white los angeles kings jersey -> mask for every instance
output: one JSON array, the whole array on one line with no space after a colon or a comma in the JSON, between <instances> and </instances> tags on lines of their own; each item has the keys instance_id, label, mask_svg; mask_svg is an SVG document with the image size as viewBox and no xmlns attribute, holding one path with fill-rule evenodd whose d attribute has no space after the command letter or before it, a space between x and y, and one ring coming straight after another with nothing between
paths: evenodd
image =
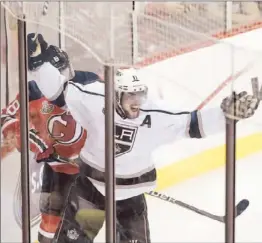
<instances>
[{"instance_id":1,"label":"white los angeles kings jersey","mask_svg":"<svg viewBox=\"0 0 262 243\"><path fill-rule=\"evenodd\" d=\"M151 156L152 151L162 144L174 141L184 136L188 136L194 138L200 138L204 135L201 126L203 122L197 112L191 112L174 113L156 109L153 105L148 103L141 109L140 116L135 119L123 119L116 111L115 116L115 122L116 126L115 131L116 157L115 161L116 183L116 199L120 200L132 197L154 189L156 182L156 171ZM105 135L104 123L105 119L104 112L104 84L97 82L87 85L70 81L68 84L64 93L67 106L75 120L81 124L88 132L88 137L80 155L81 160L85 163L81 170L91 181L96 188L104 195L105 169L104 141ZM46 63L39 70L40 77L36 81L43 94L48 98L53 100L61 96L63 92L64 79L56 69L50 64ZM223 116L221 111L215 110L220 121ZM214 124L216 131L219 122Z\"/></svg>"}]
</instances>

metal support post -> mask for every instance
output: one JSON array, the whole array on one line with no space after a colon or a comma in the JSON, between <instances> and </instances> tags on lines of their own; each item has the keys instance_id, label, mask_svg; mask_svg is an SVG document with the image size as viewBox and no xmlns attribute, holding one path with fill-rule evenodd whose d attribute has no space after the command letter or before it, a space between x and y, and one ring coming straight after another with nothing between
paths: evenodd
<instances>
[{"instance_id":1,"label":"metal support post","mask_svg":"<svg viewBox=\"0 0 262 243\"><path fill-rule=\"evenodd\" d=\"M235 153L236 147L235 143L236 131L236 122L232 119L227 119L226 122L226 211L225 234L225 242L228 243L234 243L235 241Z\"/></svg>"},{"instance_id":2,"label":"metal support post","mask_svg":"<svg viewBox=\"0 0 262 243\"><path fill-rule=\"evenodd\" d=\"M225 31L230 31L232 28L232 13L233 9L232 11L233 6L231 5L233 5L232 1L226 1L225 4Z\"/></svg>"},{"instance_id":3,"label":"metal support post","mask_svg":"<svg viewBox=\"0 0 262 243\"><path fill-rule=\"evenodd\" d=\"M105 171L106 201L105 199L106 205L106 225L105 223L106 231L106 243L116 243L116 217L115 194L115 126L114 119L115 107L114 102L115 104L114 79L114 68L109 66L105 66L105 71L104 75L105 81Z\"/></svg>"},{"instance_id":4,"label":"metal support post","mask_svg":"<svg viewBox=\"0 0 262 243\"><path fill-rule=\"evenodd\" d=\"M132 6L131 23L132 41L132 64L135 65L138 60L138 34L137 25L138 27L137 19L137 15L136 2L134 1L132 1Z\"/></svg>"},{"instance_id":5,"label":"metal support post","mask_svg":"<svg viewBox=\"0 0 262 243\"><path fill-rule=\"evenodd\" d=\"M58 26L59 24L59 30L60 30L58 34L59 34L59 47L63 50L65 50L65 22L64 24L65 20L64 7L66 4L66 2L60 1L58 2L59 6L59 18L58 22L59 20Z\"/></svg>"},{"instance_id":6,"label":"metal support post","mask_svg":"<svg viewBox=\"0 0 262 243\"><path fill-rule=\"evenodd\" d=\"M0 3L0 21L1 19L0 26L0 30L1 36L2 34L2 20L3 16L2 7ZM2 53L3 49L2 48L2 36L0 38L0 65L2 65ZM2 94L2 66L0 66L0 94ZM2 138L1 125L1 121L0 123L0 147L1 145ZM2 173L1 166L0 168L0 189L2 188L1 179ZM0 203L0 215L2 215L1 212L2 196L1 194ZM2 98L0 98L0 110L3 108L1 108L3 104L2 103ZM0 229L0 242L2 242L1 235L1 226ZM1 155L0 158L0 165L2 161L1 160ZM2 222L2 217L1 220Z\"/></svg>"},{"instance_id":7,"label":"metal support post","mask_svg":"<svg viewBox=\"0 0 262 243\"><path fill-rule=\"evenodd\" d=\"M235 185L235 166L236 160L235 156L236 150L236 120L232 119L226 118L226 172L225 170L226 176L226 191L225 198L226 210L225 233L225 243L235 243ZM231 56L231 74L234 75L234 47L230 46ZM234 83L233 81L231 91L232 96L234 92ZM235 110L232 115L236 116Z\"/></svg>"},{"instance_id":8,"label":"metal support post","mask_svg":"<svg viewBox=\"0 0 262 243\"><path fill-rule=\"evenodd\" d=\"M9 56L10 56L9 52L11 48L9 47L13 45L8 42L10 42L8 36L9 38L9 33L7 32L11 30L8 29L8 19L7 21L8 16L5 9L5 8L0 7L2 8L1 10L3 15L1 21L3 20L3 22L1 22L1 26L2 24L4 25L5 39L5 47L6 45L5 52L5 65L6 63L5 72L5 87L6 91L5 96L5 105L6 107L8 103L9 105L10 97L10 91L9 78L13 75L9 75L10 70L11 72L9 65Z\"/></svg>"},{"instance_id":9,"label":"metal support post","mask_svg":"<svg viewBox=\"0 0 262 243\"><path fill-rule=\"evenodd\" d=\"M24 21L18 20L18 44L19 56L18 54L19 62L19 83L20 105L20 125L21 155L21 183L22 205L22 242L27 243L31 242L30 219L30 204L29 181L29 145L28 112L28 94L27 71L27 53L26 30L26 24Z\"/></svg>"}]
</instances>

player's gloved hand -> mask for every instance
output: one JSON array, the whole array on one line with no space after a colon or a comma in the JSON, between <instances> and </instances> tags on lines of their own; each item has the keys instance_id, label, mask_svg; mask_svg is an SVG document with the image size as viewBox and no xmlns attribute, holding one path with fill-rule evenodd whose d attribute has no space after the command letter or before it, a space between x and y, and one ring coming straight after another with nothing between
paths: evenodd
<instances>
[{"instance_id":1,"label":"player's gloved hand","mask_svg":"<svg viewBox=\"0 0 262 243\"><path fill-rule=\"evenodd\" d=\"M37 163L45 162L50 164L54 162L64 163L69 164L75 164L75 162L68 159L60 156L60 155L56 153L55 148L52 146L50 146L41 153L38 154L36 160Z\"/></svg>"},{"instance_id":2,"label":"player's gloved hand","mask_svg":"<svg viewBox=\"0 0 262 243\"><path fill-rule=\"evenodd\" d=\"M28 57L28 67L31 72L41 66L44 62L45 61L43 56L42 54L46 51L48 47L48 43L46 42L41 34L38 34L36 38L35 36L35 33L31 33L27 35L27 39Z\"/></svg>"},{"instance_id":3,"label":"player's gloved hand","mask_svg":"<svg viewBox=\"0 0 262 243\"><path fill-rule=\"evenodd\" d=\"M35 70L39 67L45 62L49 62L61 72L62 71L69 67L69 59L67 53L63 51L59 48L55 46L52 45L48 46L48 44L44 39L42 35L40 34L37 35L37 38L35 38L35 33L31 33L27 35L28 55L28 67L30 71L34 71Z\"/></svg>"},{"instance_id":4,"label":"player's gloved hand","mask_svg":"<svg viewBox=\"0 0 262 243\"><path fill-rule=\"evenodd\" d=\"M45 61L48 62L49 62L61 72L67 68L69 67L69 59L67 53L55 46L51 45L49 47L44 54Z\"/></svg>"},{"instance_id":5,"label":"player's gloved hand","mask_svg":"<svg viewBox=\"0 0 262 243\"><path fill-rule=\"evenodd\" d=\"M254 96L252 95L248 95L246 91L245 91L238 93L238 94L234 92L231 96L224 98L221 104L221 108L223 111L226 117L229 118L236 120L245 119L251 117L255 112L255 111L258 107L260 100Z\"/></svg>"},{"instance_id":6,"label":"player's gloved hand","mask_svg":"<svg viewBox=\"0 0 262 243\"><path fill-rule=\"evenodd\" d=\"M37 154L36 161L37 163L46 162L52 162L55 160L52 158L54 153L55 153L55 151L53 147L54 146L51 146L47 148L41 153Z\"/></svg>"}]
</instances>

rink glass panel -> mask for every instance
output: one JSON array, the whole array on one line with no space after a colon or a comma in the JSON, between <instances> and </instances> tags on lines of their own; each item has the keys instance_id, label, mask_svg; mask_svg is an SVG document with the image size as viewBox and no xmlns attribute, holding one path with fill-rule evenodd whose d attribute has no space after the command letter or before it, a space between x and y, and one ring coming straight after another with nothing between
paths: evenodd
<instances>
[{"instance_id":1,"label":"rink glass panel","mask_svg":"<svg viewBox=\"0 0 262 243\"><path fill-rule=\"evenodd\" d=\"M14 136L8 136L9 139L1 140L1 195L1 241L6 242L22 242L21 221L21 186L20 169L21 167L20 154L16 148L10 149L18 140L20 125L17 124ZM1 94L1 109L6 108L8 104L14 101L19 92L18 87L19 76L18 65L18 29L17 20L1 8ZM44 163L36 163L34 154L30 150L29 155L29 182L30 200L28 203L30 204L31 234L32 243L37 240L37 229L39 225L41 217L39 201L42 184L42 179L44 172ZM46 119L41 113L41 108L45 108L45 104L43 100L43 107L39 104L29 104L29 113L30 121L34 120L37 124L37 119ZM55 32L49 36L49 42L58 45L58 34ZM36 26L27 24L27 33L36 32ZM16 101L10 108L13 113L18 107ZM54 182L53 174L50 172L48 179L52 182ZM46 131L45 135L49 138L47 126L42 129ZM28 72L28 81L33 80ZM46 33L43 28L40 33ZM50 33L50 29L45 31ZM28 128L33 128L31 124ZM50 187L52 187L52 183L50 183ZM49 191L46 187L45 191Z\"/></svg>"},{"instance_id":2,"label":"rink glass panel","mask_svg":"<svg viewBox=\"0 0 262 243\"><path fill-rule=\"evenodd\" d=\"M18 242L22 240L22 234L19 226L21 221L21 201L20 166L20 155L14 147L14 145L17 140L16 133L9 135L7 139L3 139L1 135L1 241L6 242L14 241ZM15 99L18 92L18 54L17 27L16 20L7 16L7 14L1 6L1 109L4 109L9 102Z\"/></svg>"},{"instance_id":3,"label":"rink glass panel","mask_svg":"<svg viewBox=\"0 0 262 243\"><path fill-rule=\"evenodd\" d=\"M91 34L83 36L90 46L104 59L114 53L116 59L129 64L134 60L144 67L143 72L149 84L150 97L162 104L168 109L179 111L192 111L225 79L243 69L247 63L255 61L254 65L238 79L218 94L203 110L218 109L223 98L231 94L232 90L238 92L244 89L252 93L250 81L254 76L260 79L260 46L254 46L255 52L246 47L240 48L217 41L241 31L242 26L245 31L256 28L251 23L261 20L259 11L247 14L249 7L236 3L233 7L232 25L227 34L223 33L226 29L225 12L225 3L181 4L171 2L167 9L163 3L137 3L137 44L132 48L132 35L130 15L120 14L125 10L129 11L132 7L130 3L116 3L115 10L120 20L116 24L114 32L115 42L110 41L108 32L110 21L102 22L110 19L109 7L112 3L105 5L90 3L81 3L87 15L93 12L93 19L102 20L85 22L86 33ZM158 170L158 190L169 196L218 215L223 215L225 207L225 146L225 128L222 124L220 131L211 135L205 139L175 139L171 144L164 144L152 154ZM146 196L149 214L149 221L152 241L172 241L190 242L197 241L224 241L224 227L218 223L160 199ZM21 231L19 225L21 215L20 210L19 186L20 160L19 153L14 150L1 164L1 219L2 241L21 241ZM18 91L18 62L15 58L17 54L17 25L11 16L5 18L5 26L1 26L1 45L4 49L8 38L7 52L1 52L1 108L14 99ZM38 31L43 34L50 44L59 45L67 51L76 70L97 72L103 79L103 66L87 51L69 38L50 28L27 23L27 33ZM239 121L237 125L238 148L237 153L237 169L239 162L247 163L244 158L260 152L261 148L257 145L261 140L258 134L261 129L261 111L247 121ZM42 164L30 164L31 172L30 179L32 226L32 241L37 239L39 203L39 192L41 185ZM244 174L248 172L248 165L245 171L240 166L237 175L237 193L236 202L247 196L242 190L245 186ZM63 19L65 30L72 28L72 17L75 3L67 2L64 7L64 13L68 18ZM52 3L48 15L48 22L58 26L59 3ZM104 228L96 238L96 242L104 242ZM77 19L73 23L81 26L83 19ZM261 10L259 3L255 9ZM233 27L240 27L237 31ZM239 234L240 241L243 235ZM187 53L199 49L193 53Z\"/></svg>"}]
</instances>

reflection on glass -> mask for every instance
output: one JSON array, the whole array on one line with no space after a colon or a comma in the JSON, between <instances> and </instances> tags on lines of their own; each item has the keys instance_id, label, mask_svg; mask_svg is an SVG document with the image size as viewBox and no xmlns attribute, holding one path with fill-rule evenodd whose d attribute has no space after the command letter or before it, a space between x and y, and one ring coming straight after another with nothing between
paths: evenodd
<instances>
[{"instance_id":1,"label":"reflection on glass","mask_svg":"<svg viewBox=\"0 0 262 243\"><path fill-rule=\"evenodd\" d=\"M259 173L261 154L261 108L259 102L261 98L261 53L260 32L261 4L254 2L234 2L231 6L224 3L189 3L161 2L129 3L47 3L47 15L40 18L43 2L23 4L27 17L36 21L27 23L29 66L28 74L30 161L30 211L32 240L42 243L61 242L105 242L104 226L106 197L104 190L106 177L104 159L104 88L103 65L110 57L114 57L112 65L118 70L115 77L115 129L117 234L120 242L193 242L197 241L222 242L225 238L224 224L225 218L225 117L236 121L236 201L239 205L239 221L250 217L254 225L259 224L258 209L247 207L249 201L258 205L258 191L252 186L261 184ZM1 15L1 103L1 221L6 223L1 225L3 242L21 242L21 234L20 131L20 110L18 88L17 31L16 19L7 12ZM237 224L236 239L243 241L250 239L260 241L261 237L258 231L248 235L245 229L250 226ZM6 3L15 14L18 8L17 3ZM232 11L232 21L225 17L226 9Z\"/></svg>"}]
</instances>

